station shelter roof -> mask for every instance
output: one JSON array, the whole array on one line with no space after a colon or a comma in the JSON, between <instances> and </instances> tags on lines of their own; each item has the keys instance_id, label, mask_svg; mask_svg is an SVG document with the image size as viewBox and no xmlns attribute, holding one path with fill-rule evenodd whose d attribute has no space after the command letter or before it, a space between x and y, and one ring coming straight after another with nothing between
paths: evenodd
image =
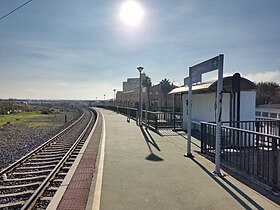
<instances>
[{"instance_id":1,"label":"station shelter roof","mask_svg":"<svg viewBox=\"0 0 280 210\"><path fill-rule=\"evenodd\" d=\"M198 94L207 93L216 92L217 88L217 80L213 82L209 82L193 84L192 88L193 94ZM249 91L256 90L256 85L251 81L243 77L240 77L240 91ZM228 77L224 77L223 80L223 92L231 92L233 88L233 86L234 76L230 76ZM176 88L172 90L169 94L175 94L186 93L189 91L189 87L188 86L184 86L182 87Z\"/></svg>"}]
</instances>

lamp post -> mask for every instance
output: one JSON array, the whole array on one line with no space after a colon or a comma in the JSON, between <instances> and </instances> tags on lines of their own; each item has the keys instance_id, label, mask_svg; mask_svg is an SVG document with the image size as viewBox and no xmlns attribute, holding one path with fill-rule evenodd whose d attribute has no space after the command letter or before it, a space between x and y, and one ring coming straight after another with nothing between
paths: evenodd
<instances>
[{"instance_id":1,"label":"lamp post","mask_svg":"<svg viewBox=\"0 0 280 210\"><path fill-rule=\"evenodd\" d=\"M144 68L140 66L141 67L137 67L137 71L138 70L140 75L139 78L140 79L139 84L139 126L142 126L142 79L141 72L142 72Z\"/></svg>"},{"instance_id":2,"label":"lamp post","mask_svg":"<svg viewBox=\"0 0 280 210\"><path fill-rule=\"evenodd\" d=\"M115 106L115 93L116 89L113 89L114 93L113 106Z\"/></svg>"}]
</instances>

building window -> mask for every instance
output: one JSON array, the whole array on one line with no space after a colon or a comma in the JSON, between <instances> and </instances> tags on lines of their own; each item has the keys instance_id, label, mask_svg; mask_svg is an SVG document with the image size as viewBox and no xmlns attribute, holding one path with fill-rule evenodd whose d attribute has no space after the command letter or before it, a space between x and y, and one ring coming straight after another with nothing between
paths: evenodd
<instances>
[{"instance_id":1,"label":"building window","mask_svg":"<svg viewBox=\"0 0 280 210\"><path fill-rule=\"evenodd\" d=\"M270 113L270 117L273 118L277 118L277 113Z\"/></svg>"},{"instance_id":2,"label":"building window","mask_svg":"<svg viewBox=\"0 0 280 210\"><path fill-rule=\"evenodd\" d=\"M256 111L256 116L261 116L261 115L260 111Z\"/></svg>"},{"instance_id":3,"label":"building window","mask_svg":"<svg viewBox=\"0 0 280 210\"><path fill-rule=\"evenodd\" d=\"M158 92L155 92L156 95L158 95Z\"/></svg>"},{"instance_id":4,"label":"building window","mask_svg":"<svg viewBox=\"0 0 280 210\"><path fill-rule=\"evenodd\" d=\"M149 92L149 95L152 95L152 92Z\"/></svg>"},{"instance_id":5,"label":"building window","mask_svg":"<svg viewBox=\"0 0 280 210\"><path fill-rule=\"evenodd\" d=\"M268 117L268 112L263 112L262 115L264 117Z\"/></svg>"}]
</instances>

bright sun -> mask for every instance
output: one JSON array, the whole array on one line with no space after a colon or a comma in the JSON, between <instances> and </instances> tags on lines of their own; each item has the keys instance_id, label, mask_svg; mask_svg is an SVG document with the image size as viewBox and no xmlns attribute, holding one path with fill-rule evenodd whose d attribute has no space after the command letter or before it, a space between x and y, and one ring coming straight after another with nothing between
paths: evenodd
<instances>
[{"instance_id":1,"label":"bright sun","mask_svg":"<svg viewBox=\"0 0 280 210\"><path fill-rule=\"evenodd\" d=\"M143 16L143 10L141 6L138 2L134 1L127 1L122 5L121 9L120 14L121 19L128 25L133 26L135 26L139 24Z\"/></svg>"}]
</instances>

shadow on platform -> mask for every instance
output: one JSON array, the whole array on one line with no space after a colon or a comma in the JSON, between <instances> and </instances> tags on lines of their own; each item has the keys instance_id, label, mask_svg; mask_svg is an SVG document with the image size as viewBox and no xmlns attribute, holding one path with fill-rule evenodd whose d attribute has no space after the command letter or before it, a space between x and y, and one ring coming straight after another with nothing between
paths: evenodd
<instances>
[{"instance_id":1,"label":"shadow on platform","mask_svg":"<svg viewBox=\"0 0 280 210\"><path fill-rule=\"evenodd\" d=\"M155 154L154 154L150 145L151 145L156 149L159 151L161 151L159 147L152 137L148 130L143 128L144 127L140 127L140 129L144 137L146 143L149 149L150 153L145 159L151 161L163 161L163 159Z\"/></svg>"},{"instance_id":2,"label":"shadow on platform","mask_svg":"<svg viewBox=\"0 0 280 210\"><path fill-rule=\"evenodd\" d=\"M218 184L229 194L239 203L246 209L251 209L251 207L246 204L240 197L242 196L245 199L252 205L256 208L259 209L265 209L262 207L251 198L245 193L237 187L235 186L229 181L226 178L222 177L221 176L222 181L219 180L219 178L209 171L200 163L197 160L193 159L192 159L194 163L195 163L208 175ZM233 189L234 190L232 190L223 183L224 182ZM233 192L236 191L237 193Z\"/></svg>"}]
</instances>

